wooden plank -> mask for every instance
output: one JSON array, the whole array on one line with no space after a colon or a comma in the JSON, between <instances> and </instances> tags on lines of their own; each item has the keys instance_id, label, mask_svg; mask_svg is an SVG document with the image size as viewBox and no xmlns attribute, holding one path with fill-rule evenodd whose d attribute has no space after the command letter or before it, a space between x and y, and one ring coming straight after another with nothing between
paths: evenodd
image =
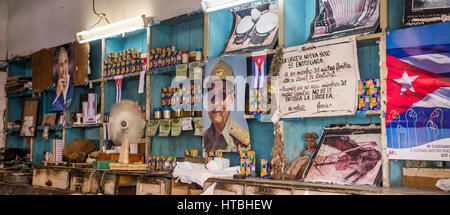
<instances>
[{"instance_id":1,"label":"wooden plank","mask_svg":"<svg viewBox=\"0 0 450 215\"><path fill-rule=\"evenodd\" d=\"M382 113L380 117L381 119L381 143L382 165L382 181L383 187L390 187L390 165L388 156L387 141L386 122L385 124L386 110L387 99L386 86L387 75L386 56L386 34L382 34L384 35L380 39L379 45L380 65L380 70L381 92L381 111Z\"/></svg>"},{"instance_id":2,"label":"wooden plank","mask_svg":"<svg viewBox=\"0 0 450 215\"><path fill-rule=\"evenodd\" d=\"M149 121L152 112L151 111L151 75L147 73L146 78L146 114L145 112L146 120ZM147 165L151 151L150 146L151 148L151 142L152 138L146 135L145 140L145 162ZM147 27L147 51L151 50L151 27ZM147 64L149 68L150 61L147 61Z\"/></svg>"},{"instance_id":3,"label":"wooden plank","mask_svg":"<svg viewBox=\"0 0 450 215\"><path fill-rule=\"evenodd\" d=\"M284 8L285 2L284 0L279 0L278 3L278 17L279 15L278 22L279 22L278 25L279 26L278 31L278 46L280 47L284 47L285 43L285 27L284 16L285 12Z\"/></svg>"},{"instance_id":4,"label":"wooden plank","mask_svg":"<svg viewBox=\"0 0 450 215\"><path fill-rule=\"evenodd\" d=\"M380 26L382 30L382 32L387 32L385 31L389 28L388 23L388 0L381 0L380 3Z\"/></svg>"},{"instance_id":5,"label":"wooden plank","mask_svg":"<svg viewBox=\"0 0 450 215\"><path fill-rule=\"evenodd\" d=\"M210 19L209 17L209 13L205 13L204 16L204 35L203 39L204 39L203 51L203 55L204 59L207 59L209 55L209 23Z\"/></svg>"},{"instance_id":6,"label":"wooden plank","mask_svg":"<svg viewBox=\"0 0 450 215\"><path fill-rule=\"evenodd\" d=\"M100 97L100 122L103 123L104 123L104 119L105 103L105 84L102 80L100 87L101 92ZM104 64L102 63L105 58L106 53L105 52L105 39L102 39L101 48L102 49L101 54L102 59L101 60L101 69L102 79L103 77ZM104 138L103 127L101 127L100 130L100 151L103 152L103 144Z\"/></svg>"},{"instance_id":7,"label":"wooden plank","mask_svg":"<svg viewBox=\"0 0 450 215\"><path fill-rule=\"evenodd\" d=\"M57 189L68 189L69 187L69 171L67 170L45 169L34 169L33 172L33 176L32 185L35 186L45 187L49 187Z\"/></svg>"},{"instance_id":8,"label":"wooden plank","mask_svg":"<svg viewBox=\"0 0 450 215\"><path fill-rule=\"evenodd\" d=\"M54 47L49 49L44 49L39 51L32 54L32 75L33 89L41 91L45 89L53 86L53 63Z\"/></svg>"}]
</instances>

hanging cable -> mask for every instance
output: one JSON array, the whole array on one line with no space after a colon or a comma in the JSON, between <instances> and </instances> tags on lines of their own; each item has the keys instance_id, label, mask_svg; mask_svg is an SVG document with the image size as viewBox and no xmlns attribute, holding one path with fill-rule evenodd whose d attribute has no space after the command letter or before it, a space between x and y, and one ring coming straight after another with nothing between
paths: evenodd
<instances>
[{"instance_id":1,"label":"hanging cable","mask_svg":"<svg viewBox=\"0 0 450 215\"><path fill-rule=\"evenodd\" d=\"M91 1L93 2L92 6L94 14L98 16L99 18L99 19L95 24L90 27L90 29L91 29L101 22L102 19L106 19L105 20L109 25L110 23L108 19L107 20L106 14L102 12L100 13L97 12L95 8L95 0Z\"/></svg>"}]
</instances>

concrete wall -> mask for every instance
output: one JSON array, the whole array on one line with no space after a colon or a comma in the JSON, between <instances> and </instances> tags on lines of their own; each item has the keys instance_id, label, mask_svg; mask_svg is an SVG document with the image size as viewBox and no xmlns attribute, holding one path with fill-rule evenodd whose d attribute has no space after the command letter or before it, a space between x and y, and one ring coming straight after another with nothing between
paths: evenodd
<instances>
[{"instance_id":1,"label":"concrete wall","mask_svg":"<svg viewBox=\"0 0 450 215\"><path fill-rule=\"evenodd\" d=\"M8 4L8 14L7 37L8 59L16 56L27 55L44 48L54 47L69 42L76 40L76 33L89 28L97 22L99 18L94 13L92 7L93 0L41 0L37 1L33 0L7 0ZM201 0L95 0L95 6L97 13L101 12L106 13L109 21L114 22L144 14L155 17L162 20L201 10ZM102 21L97 26L106 25L106 21Z\"/></svg>"}]
</instances>

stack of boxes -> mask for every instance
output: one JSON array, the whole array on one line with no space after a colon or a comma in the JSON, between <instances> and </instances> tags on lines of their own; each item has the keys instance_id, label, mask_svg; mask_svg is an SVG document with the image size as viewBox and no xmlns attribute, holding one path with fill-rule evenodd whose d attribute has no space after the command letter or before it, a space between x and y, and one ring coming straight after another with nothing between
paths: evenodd
<instances>
[{"instance_id":1,"label":"stack of boxes","mask_svg":"<svg viewBox=\"0 0 450 215\"><path fill-rule=\"evenodd\" d=\"M261 178L266 179L268 178L270 171L270 167L269 163L267 159L261 159Z\"/></svg>"},{"instance_id":2,"label":"stack of boxes","mask_svg":"<svg viewBox=\"0 0 450 215\"><path fill-rule=\"evenodd\" d=\"M161 93L161 104L162 108L169 107L176 109L180 109L189 110L191 106L200 106L201 108L202 102L202 91L201 86L188 85L175 87L170 86L162 88Z\"/></svg>"},{"instance_id":3,"label":"stack of boxes","mask_svg":"<svg viewBox=\"0 0 450 215\"><path fill-rule=\"evenodd\" d=\"M165 46L167 47L153 49L150 51L148 59L149 61L149 70L161 68L178 65L181 64L181 50L176 50L176 46Z\"/></svg>"},{"instance_id":4,"label":"stack of boxes","mask_svg":"<svg viewBox=\"0 0 450 215\"><path fill-rule=\"evenodd\" d=\"M176 163L176 156L152 156L149 160L148 164L148 168L149 170L160 171L167 171L171 172L175 169Z\"/></svg>"},{"instance_id":5,"label":"stack of boxes","mask_svg":"<svg viewBox=\"0 0 450 215\"><path fill-rule=\"evenodd\" d=\"M377 110L379 110L381 106L380 101L380 83L379 79L367 79L363 80L360 80L358 86L358 111Z\"/></svg>"},{"instance_id":6,"label":"stack of boxes","mask_svg":"<svg viewBox=\"0 0 450 215\"><path fill-rule=\"evenodd\" d=\"M113 52L108 54L107 59L108 60L104 60L104 65L103 76L104 78L109 77L120 75L126 75L124 74L134 73L142 71L147 59L144 57L141 58L141 53L133 48L130 49L124 50L117 53Z\"/></svg>"},{"instance_id":7,"label":"stack of boxes","mask_svg":"<svg viewBox=\"0 0 450 215\"><path fill-rule=\"evenodd\" d=\"M199 157L198 152L198 150L197 149L187 150L186 148L185 153L185 157L195 157L193 158Z\"/></svg>"},{"instance_id":8,"label":"stack of boxes","mask_svg":"<svg viewBox=\"0 0 450 215\"><path fill-rule=\"evenodd\" d=\"M240 151L240 174L242 174L246 176L247 177L255 177L256 163L255 151Z\"/></svg>"}]
</instances>

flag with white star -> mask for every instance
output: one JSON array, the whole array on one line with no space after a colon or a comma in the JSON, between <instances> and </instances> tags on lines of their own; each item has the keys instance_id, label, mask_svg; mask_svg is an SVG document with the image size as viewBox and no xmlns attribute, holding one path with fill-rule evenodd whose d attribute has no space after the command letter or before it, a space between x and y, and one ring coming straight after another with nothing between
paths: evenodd
<instances>
[{"instance_id":1,"label":"flag with white star","mask_svg":"<svg viewBox=\"0 0 450 215\"><path fill-rule=\"evenodd\" d=\"M394 159L429 160L450 160L450 36L450 22L405 29L390 32L387 37L387 55L386 60L388 71L386 91L387 96L386 113L386 125L389 153L389 158Z\"/></svg>"}]
</instances>

